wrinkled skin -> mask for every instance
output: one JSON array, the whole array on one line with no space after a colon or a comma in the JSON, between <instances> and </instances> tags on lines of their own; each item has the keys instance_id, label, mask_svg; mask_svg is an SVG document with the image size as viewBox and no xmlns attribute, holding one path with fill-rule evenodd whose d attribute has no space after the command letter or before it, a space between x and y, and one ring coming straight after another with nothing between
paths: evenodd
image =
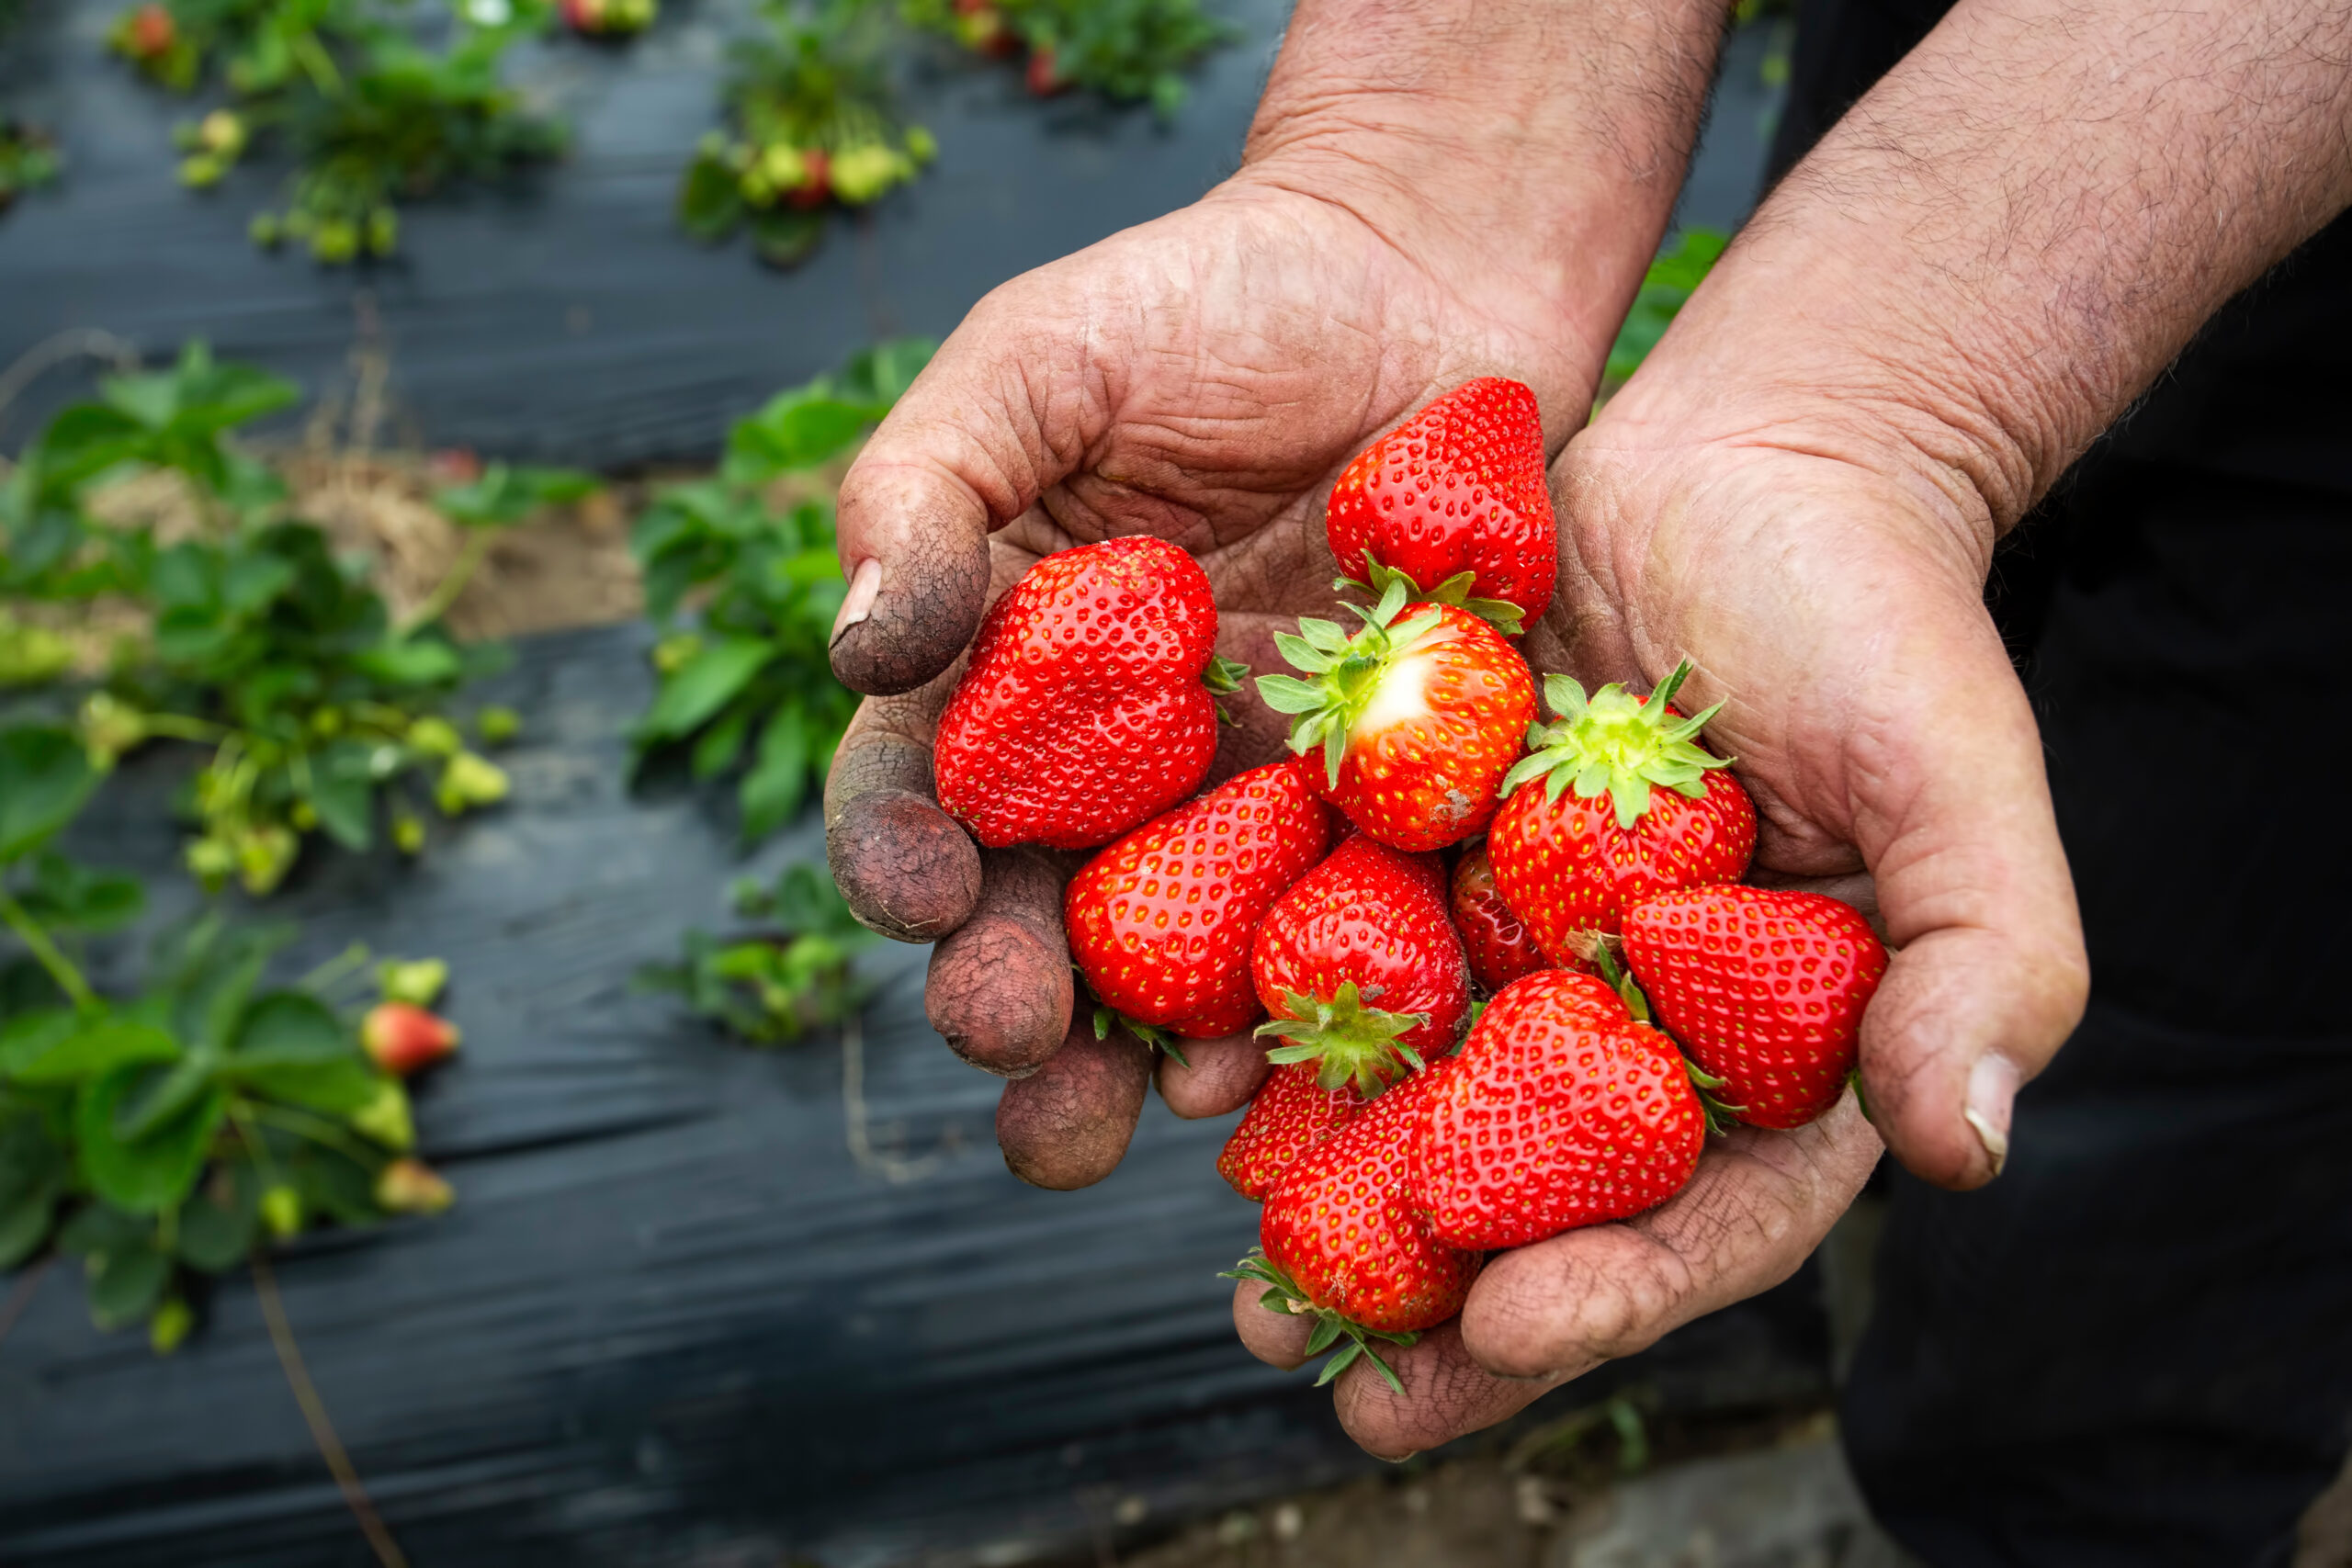
<instances>
[{"instance_id":1,"label":"wrinkled skin","mask_svg":"<svg viewBox=\"0 0 2352 1568\"><path fill-rule=\"evenodd\" d=\"M1352 453L1440 389L1481 373L1514 374L1535 387L1555 444L1589 406L1601 346L1498 283L1493 293L1379 233L1348 209L1251 180L1248 172L1198 205L1004 286L978 306L863 453L841 495L842 560L854 581L833 656L843 682L871 694L838 758L826 799L833 868L860 919L892 936L937 942L929 984L932 1019L972 1059L1011 1075L1039 1070L1062 1038L1074 1002L1048 894L1071 863L1035 852L980 852L928 802L930 733L984 604L1042 552L1127 531L1158 533L1199 556L1224 610L1219 650L1263 672L1281 668L1269 638L1301 613L1332 613L1319 499ZM1895 432L1828 400L1844 426L1822 432L1822 401L1799 387L1737 409L1703 398L1704 367L1679 382L1665 347L1654 366L1553 468L1562 528L1559 596L1521 645L1535 668L1651 685L1685 655L1697 663L1689 701L1728 704L1709 739L1734 755L1762 811L1758 878L1805 879L1879 914L1899 953L1863 1027L1864 1079L1894 1152L1929 1180L1970 1187L1996 1174L2014 1089L2055 1050L2083 1002L2081 943L2030 716L1978 596L1997 519ZM1797 1134L1741 1133L1710 1149L1690 1189L1639 1220L1579 1231L1496 1259L1459 1320L1396 1356L1404 1400L1360 1368L1336 1385L1342 1419L1368 1450L1396 1457L1502 1418L1561 1381L1787 1276L1852 1198L1882 1147L1850 1100ZM1047 1118L1001 1120L1008 1163L1069 1186L1107 1173L1126 1140L1086 1128L1136 1113L1123 1094L1088 1109L1072 1089ZM1248 1037L1187 1043L1191 1067L1159 1066L1161 1095L1180 1115L1216 1115L1241 1105L1265 1069ZM1275 756L1283 724L1246 694L1212 779ZM1297 1323L1261 1311L1245 1287L1236 1322L1256 1354L1289 1365L1304 1348ZM1031 1125L1097 1152L1086 1170L1017 1143Z\"/></svg>"}]
</instances>

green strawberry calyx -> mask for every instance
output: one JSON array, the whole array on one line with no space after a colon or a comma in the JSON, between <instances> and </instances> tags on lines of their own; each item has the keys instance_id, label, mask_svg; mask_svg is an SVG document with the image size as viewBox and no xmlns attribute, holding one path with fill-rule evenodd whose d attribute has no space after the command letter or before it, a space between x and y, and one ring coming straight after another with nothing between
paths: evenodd
<instances>
[{"instance_id":1,"label":"green strawberry calyx","mask_svg":"<svg viewBox=\"0 0 2352 1568\"><path fill-rule=\"evenodd\" d=\"M1392 586L1402 583L1408 600L1458 606L1489 622L1502 635L1515 637L1524 634L1522 607L1510 601L1470 597L1470 591L1476 583L1476 572L1468 570L1455 574L1425 591L1409 574L1381 563L1369 548L1364 551L1365 580L1341 576L1333 580L1334 592L1356 590L1382 598Z\"/></svg>"},{"instance_id":2,"label":"green strawberry calyx","mask_svg":"<svg viewBox=\"0 0 2352 1568\"><path fill-rule=\"evenodd\" d=\"M1283 1005L1290 1017L1272 1020L1255 1030L1258 1036L1276 1036L1290 1043L1267 1050L1267 1060L1274 1065L1316 1062L1317 1086L1329 1091L1351 1083L1360 1098L1370 1100L1410 1070L1419 1070L1424 1065L1418 1053L1399 1037L1430 1022L1430 1014L1389 1012L1364 1005L1356 982L1343 982L1329 1001L1289 990L1283 993Z\"/></svg>"},{"instance_id":3,"label":"green strawberry calyx","mask_svg":"<svg viewBox=\"0 0 2352 1568\"><path fill-rule=\"evenodd\" d=\"M1314 1386L1328 1385L1360 1358L1369 1361L1400 1397L1405 1391L1395 1372L1372 1346L1374 1338L1409 1348L1420 1337L1417 1332L1393 1332L1369 1328L1329 1308L1313 1304L1285 1270L1266 1257L1261 1247L1254 1247L1233 1269L1222 1272L1219 1277L1261 1282L1270 1287L1260 1298L1260 1305L1279 1314L1316 1318L1306 1350L1307 1357L1318 1356L1345 1338L1346 1342L1325 1362Z\"/></svg>"},{"instance_id":4,"label":"green strawberry calyx","mask_svg":"<svg viewBox=\"0 0 2352 1568\"><path fill-rule=\"evenodd\" d=\"M1645 701L1613 682L1588 696L1579 683L1567 675L1549 674L1544 681L1545 699L1558 718L1551 724L1531 724L1528 740L1531 750L1505 777L1501 789L1506 795L1539 776L1544 778L1547 799L1555 802L1571 786L1580 799L1595 799L1605 792L1612 798L1618 827L1630 832L1649 809L1653 787L1669 788L1696 800L1706 795L1705 773L1730 765L1697 744L1695 738L1722 709L1721 702L1689 718L1671 717L1667 705L1693 670L1687 659Z\"/></svg>"},{"instance_id":5,"label":"green strawberry calyx","mask_svg":"<svg viewBox=\"0 0 2352 1568\"><path fill-rule=\"evenodd\" d=\"M1250 673L1250 665L1214 655L1201 677L1203 684L1215 698L1240 691L1242 680ZM1214 703L1219 721L1238 728L1239 722L1229 713L1222 702Z\"/></svg>"},{"instance_id":6,"label":"green strawberry calyx","mask_svg":"<svg viewBox=\"0 0 2352 1568\"><path fill-rule=\"evenodd\" d=\"M1189 1064L1176 1042L1178 1037L1163 1027L1148 1023L1121 1013L1106 1004L1098 1004L1092 1015L1092 1028L1095 1039L1106 1039L1114 1028L1123 1029L1148 1046L1160 1051L1182 1066L1189 1068Z\"/></svg>"},{"instance_id":7,"label":"green strawberry calyx","mask_svg":"<svg viewBox=\"0 0 2352 1568\"><path fill-rule=\"evenodd\" d=\"M1391 580L1374 609L1346 605L1366 624L1352 638L1335 622L1302 617L1297 634L1277 633L1273 641L1287 660L1312 679L1276 674L1257 677L1261 700L1276 711L1295 715L1289 744L1295 755L1323 750L1329 785L1336 789L1351 731L1374 698L1386 671L1442 624L1442 611L1433 608L1399 624L1396 618L1410 600L1409 579Z\"/></svg>"},{"instance_id":8,"label":"green strawberry calyx","mask_svg":"<svg viewBox=\"0 0 2352 1568\"><path fill-rule=\"evenodd\" d=\"M1594 964L1603 981L1616 990L1635 1021L1651 1025L1670 1040L1674 1038L1655 1020L1649 999L1629 970L1618 963L1612 944L1623 940L1596 931L1577 933L1588 939L1574 943L1578 956ZM1674 1043L1699 1101L1710 1134L1722 1134L1736 1129L1747 1107L1727 1103L1714 1092L1724 1088L1728 1080L1711 1073L1688 1055L1678 1040Z\"/></svg>"}]
</instances>

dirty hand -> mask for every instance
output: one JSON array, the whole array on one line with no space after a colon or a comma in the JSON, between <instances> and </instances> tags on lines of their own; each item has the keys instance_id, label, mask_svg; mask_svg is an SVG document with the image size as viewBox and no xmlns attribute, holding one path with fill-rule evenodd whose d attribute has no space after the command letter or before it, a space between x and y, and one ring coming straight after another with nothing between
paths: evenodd
<instances>
[{"instance_id":1,"label":"dirty hand","mask_svg":"<svg viewBox=\"0 0 2352 1568\"><path fill-rule=\"evenodd\" d=\"M1623 394L1562 455L1554 478L1568 528L1561 590L1586 674L1656 678L1690 657L1693 703L1725 702L1709 737L1735 754L1764 821L1757 864L1769 876L1816 879L1876 908L1896 953L1861 1029L1861 1071L1876 1128L1851 1100L1794 1134L1744 1130L1711 1147L1686 1191L1635 1221L1577 1231L1490 1259L1460 1317L1395 1358L1404 1397L1354 1368L1337 1387L1348 1429L1374 1453L1399 1456L1501 1419L1552 1385L1787 1276L1815 1245L1886 1145L1918 1176L1954 1188L1991 1179L2006 1156L2011 1099L2068 1035L2087 998L2087 962L2031 713L1979 598L1995 543L2227 299L2352 200L2352 95L2343 91L2352 13L2302 0L2168 11L2061 0L1966 1L1783 182ZM1282 1365L1300 1359L1299 1324L1263 1312L1250 1291L1236 1298L1237 1323L1253 1350Z\"/></svg>"},{"instance_id":2,"label":"dirty hand","mask_svg":"<svg viewBox=\"0 0 2352 1568\"><path fill-rule=\"evenodd\" d=\"M1152 1064L1141 1044L1078 1026L1058 896L1073 863L1038 850L982 851L934 804L932 733L987 603L1043 553L1113 536L1149 532L1198 557L1221 606L1219 653L1263 671L1281 668L1271 635L1334 603L1319 506L1340 468L1375 435L1439 391L1482 374L1510 374L1534 388L1555 445L1587 411L1611 338L1653 249L1684 164L1719 25L1719 6L1624 0L1385 6L1374 0L1309 0L1296 9L1239 173L1194 206L1006 284L976 307L864 450L840 492L840 548L850 584L832 653L842 681L870 694L835 759L826 803L831 869L861 920L902 941L936 941L926 997L931 1021L963 1056L1011 1078L998 1129L1011 1168L1042 1186L1076 1187L1105 1176L1125 1148ZM1218 1114L1242 1102L1264 1071L1262 1053L1244 1037L1188 1046L1191 1068L1163 1067L1161 1091L1180 1114ZM1283 720L1242 699L1212 779L1279 754ZM1531 633L1529 656L1558 666L1557 624ZM1578 88L1605 66L1618 78Z\"/></svg>"}]
</instances>

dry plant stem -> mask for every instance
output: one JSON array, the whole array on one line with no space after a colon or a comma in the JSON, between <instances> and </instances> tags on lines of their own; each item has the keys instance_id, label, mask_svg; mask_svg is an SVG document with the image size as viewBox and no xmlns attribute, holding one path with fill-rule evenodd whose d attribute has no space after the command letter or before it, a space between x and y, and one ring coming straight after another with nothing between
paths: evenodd
<instances>
[{"instance_id":1,"label":"dry plant stem","mask_svg":"<svg viewBox=\"0 0 2352 1568\"><path fill-rule=\"evenodd\" d=\"M499 531L489 526L469 529L464 545L433 592L401 624L401 632L403 637L435 622L452 607L488 557Z\"/></svg>"},{"instance_id":2,"label":"dry plant stem","mask_svg":"<svg viewBox=\"0 0 2352 1568\"><path fill-rule=\"evenodd\" d=\"M276 1352L313 1439L381 1568L407 1568L407 1559L373 1505L333 1426L322 1399L311 1378L288 1320L270 1264L263 1252L256 1250L250 1259L256 1292Z\"/></svg>"},{"instance_id":3,"label":"dry plant stem","mask_svg":"<svg viewBox=\"0 0 2352 1568\"><path fill-rule=\"evenodd\" d=\"M941 1157L935 1154L911 1160L881 1153L871 1145L869 1110L865 1096L865 1043L861 1021L854 1012L842 1024L841 1039L845 1139L855 1166L897 1185L919 1180L938 1166Z\"/></svg>"},{"instance_id":4,"label":"dry plant stem","mask_svg":"<svg viewBox=\"0 0 2352 1568\"><path fill-rule=\"evenodd\" d=\"M78 328L62 331L24 351L0 377L0 411L5 411L39 377L54 367L85 355L108 361L119 374L134 374L141 364L134 344L101 329Z\"/></svg>"}]
</instances>

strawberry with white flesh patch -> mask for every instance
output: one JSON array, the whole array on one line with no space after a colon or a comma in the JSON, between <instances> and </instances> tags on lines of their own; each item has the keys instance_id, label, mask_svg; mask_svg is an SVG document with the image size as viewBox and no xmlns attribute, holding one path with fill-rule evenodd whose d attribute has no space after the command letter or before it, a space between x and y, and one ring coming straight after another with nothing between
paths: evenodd
<instances>
[{"instance_id":1,"label":"strawberry with white flesh patch","mask_svg":"<svg viewBox=\"0 0 2352 1568\"><path fill-rule=\"evenodd\" d=\"M1722 705L1685 718L1669 705L1691 669L1686 661L1645 699L1611 683L1588 697L1579 683L1563 674L1546 677L1545 694L1558 719L1529 731L1530 754L1510 770L1487 845L1497 889L1555 963L1581 967L1579 932L1618 933L1626 910L1647 897L1681 887L1736 882L1745 874L1756 846L1757 818L1753 804L1721 759L1701 748L1695 739Z\"/></svg>"},{"instance_id":2,"label":"strawberry with white flesh patch","mask_svg":"<svg viewBox=\"0 0 2352 1568\"><path fill-rule=\"evenodd\" d=\"M1313 1064L1318 1086L1329 1090L1350 1085L1368 1100L1408 1071L1453 1047L1469 1003L1467 965L1460 939L1452 926L1433 860L1401 853L1360 832L1276 900L1257 930L1252 953L1252 978L1260 999L1272 1018L1256 1031L1279 1042L1267 1055L1275 1065Z\"/></svg>"},{"instance_id":3,"label":"strawberry with white flesh patch","mask_svg":"<svg viewBox=\"0 0 2352 1568\"><path fill-rule=\"evenodd\" d=\"M1374 609L1347 606L1366 624L1351 637L1336 623L1304 617L1297 634L1276 634L1276 647L1308 680L1274 674L1259 678L1259 691L1269 707L1295 716L1289 745L1301 757L1320 752L1322 795L1372 838L1408 852L1438 849L1476 833L1491 818L1534 710L1533 681L1523 660L1489 624L1458 606L1408 603L1405 584L1393 581Z\"/></svg>"}]
</instances>

